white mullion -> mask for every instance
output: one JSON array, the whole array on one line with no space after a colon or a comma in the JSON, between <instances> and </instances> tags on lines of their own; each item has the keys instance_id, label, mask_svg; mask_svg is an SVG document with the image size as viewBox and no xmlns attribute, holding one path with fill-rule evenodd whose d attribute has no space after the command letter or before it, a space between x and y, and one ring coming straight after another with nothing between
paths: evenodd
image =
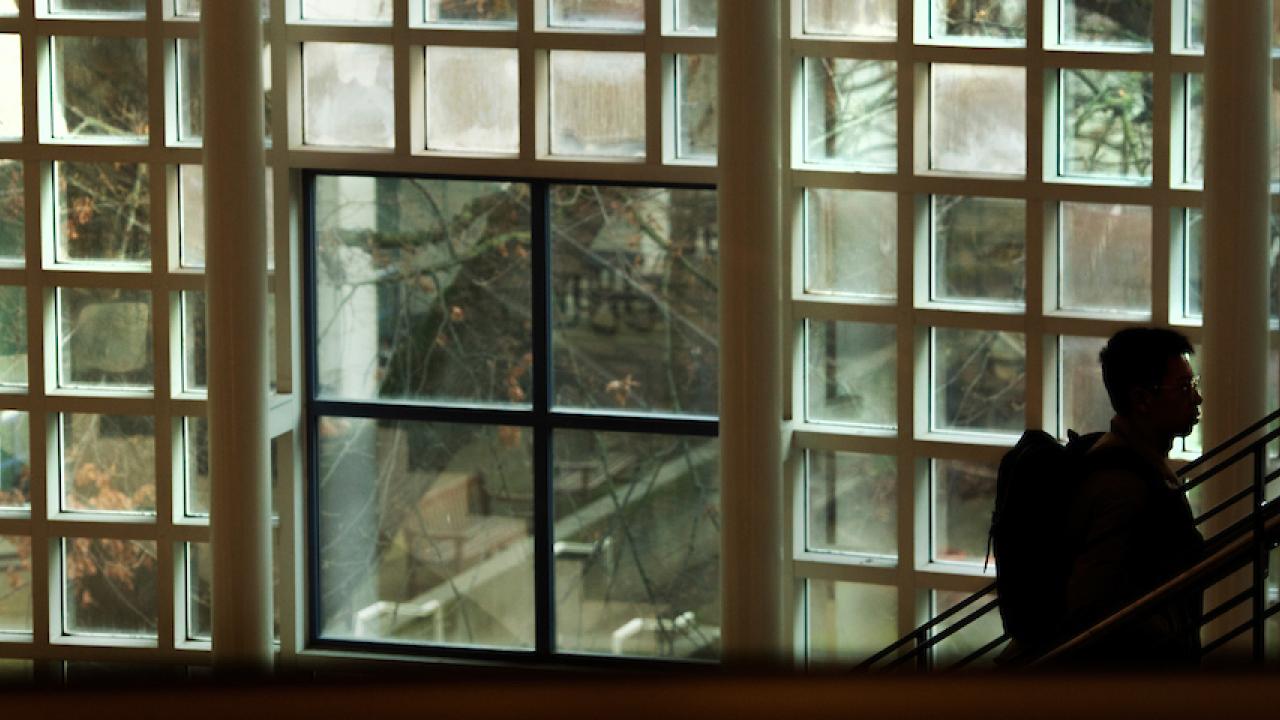
<instances>
[{"instance_id":1,"label":"white mullion","mask_svg":"<svg viewBox=\"0 0 1280 720\"><path fill-rule=\"evenodd\" d=\"M897 176L897 264L898 282L895 325L897 349L896 375L897 395L897 546L898 562L895 569L897 596L898 635L905 635L913 628L918 614L915 566L927 549L927 480L920 476L922 463L916 458L910 441L920 420L918 356L928 349L919 347L914 306L919 210L912 184L917 168L927 167L927 94L927 82L918 87L922 74L916 64L916 0L898 0L897 38L894 44L897 88L897 133L898 153ZM922 166L919 156L921 152L926 156Z\"/></svg>"},{"instance_id":2,"label":"white mullion","mask_svg":"<svg viewBox=\"0 0 1280 720\"><path fill-rule=\"evenodd\" d=\"M25 391L11 390L6 389L4 392L0 392L0 409L5 410L15 410L30 413L32 405L29 395Z\"/></svg>"},{"instance_id":3,"label":"white mullion","mask_svg":"<svg viewBox=\"0 0 1280 720\"><path fill-rule=\"evenodd\" d=\"M997 464L1001 457L1017 440L1016 435L977 434L967 435L963 433L940 433L931 433L912 441L915 454L933 460L954 460L967 462Z\"/></svg>"},{"instance_id":4,"label":"white mullion","mask_svg":"<svg viewBox=\"0 0 1280 720\"><path fill-rule=\"evenodd\" d=\"M1205 63L1203 55L1172 54L1166 58L1160 58L1159 62L1167 62L1171 72L1186 74L1203 74L1205 70Z\"/></svg>"},{"instance_id":5,"label":"white mullion","mask_svg":"<svg viewBox=\"0 0 1280 720\"><path fill-rule=\"evenodd\" d=\"M279 535L273 546L273 555L279 577L279 595L275 599L279 620L280 659L287 668L296 664L298 654L304 649L306 635L305 626L307 594L305 584L306 540L309 536L306 526L306 517L303 502L306 479L302 433L300 429L275 438L277 485L275 494L279 522L273 531Z\"/></svg>"},{"instance_id":6,"label":"white mullion","mask_svg":"<svg viewBox=\"0 0 1280 720\"><path fill-rule=\"evenodd\" d=\"M994 578L992 574L983 574L979 565L971 568L959 565L933 563L917 571L917 576L922 586L929 592L944 591L974 593L990 584Z\"/></svg>"},{"instance_id":7,"label":"white mullion","mask_svg":"<svg viewBox=\"0 0 1280 720\"><path fill-rule=\"evenodd\" d=\"M168 399L171 393L170 295L161 289L161 279L167 274L169 266L168 217L168 164L153 163L148 168L150 200L153 357L153 402L148 415L152 415L154 459L153 476L156 512L151 530L156 546L156 617L157 641L161 649L171 648L174 641L174 594L178 591L172 569L172 547L168 530L172 523L172 515L168 510L172 505L172 448ZM172 134L167 125L177 115L169 110L180 102L175 82L170 94L170 79L178 76L166 72L166 58L172 50L172 42L164 37L163 14L164 0L147 0L148 113L150 122L149 147L163 157L167 138Z\"/></svg>"},{"instance_id":8,"label":"white mullion","mask_svg":"<svg viewBox=\"0 0 1280 720\"><path fill-rule=\"evenodd\" d=\"M624 33L604 31L574 31L548 30L534 35L534 46L543 50L568 50L643 53L649 44L645 33Z\"/></svg>"},{"instance_id":9,"label":"white mullion","mask_svg":"<svg viewBox=\"0 0 1280 720\"><path fill-rule=\"evenodd\" d=\"M790 540L790 557L797 557L806 549L808 480L806 453L799 443L794 427L805 418L804 371L807 367L804 331L805 321L793 303L783 301L780 311L782 390L783 468L781 473L782 495L787 504L782 514L782 537ZM780 102L785 103L779 112L781 179L781 257L786 266L781 279L781 296L788 299L804 288L803 265L805 230L803 191L792 171L797 125L795 112L798 80L792 47L792 13L784 9L779 15ZM797 667L803 667L809 654L809 584L792 565L791 577L782 579L783 617L791 619L793 659Z\"/></svg>"},{"instance_id":10,"label":"white mullion","mask_svg":"<svg viewBox=\"0 0 1280 720\"><path fill-rule=\"evenodd\" d=\"M1152 51L1123 52L1074 48L1070 49L1051 49L1043 51L1044 64L1054 68L1138 72L1151 73L1157 61Z\"/></svg>"},{"instance_id":11,"label":"white mullion","mask_svg":"<svg viewBox=\"0 0 1280 720\"><path fill-rule=\"evenodd\" d=\"M61 595L52 581L56 559L47 519L49 513L46 459L48 419L44 400L47 386L46 330L49 296L45 291L40 274L45 226L52 227L43 205L50 191L45 181L49 171L40 146L42 116L47 120L53 111L47 90L52 87L52 79L44 76L50 66L49 38L43 34L34 16L34 0L20 0L20 27L23 57L24 139L22 145L28 152L23 168L24 197L28 375L28 465L30 513L30 578L32 621L31 645L20 646L24 656L47 653L53 633L60 631L60 619L53 611L53 600Z\"/></svg>"},{"instance_id":12,"label":"white mullion","mask_svg":"<svg viewBox=\"0 0 1280 720\"><path fill-rule=\"evenodd\" d=\"M941 45L927 45L916 45L913 49L916 62L927 64L955 64L1018 67L1025 67L1027 50L1019 47L984 47Z\"/></svg>"},{"instance_id":13,"label":"white mullion","mask_svg":"<svg viewBox=\"0 0 1280 720\"><path fill-rule=\"evenodd\" d=\"M1055 202L1108 203L1132 205L1152 205L1157 192L1151 185L1125 182L1108 182L1104 181L1088 183L1072 178L1060 178L1050 177L1041 185L1045 197ZM1055 144L1060 133L1048 131L1056 128L1056 118L1046 118L1046 135ZM1056 157L1045 157L1045 174L1056 172ZM1050 106L1055 108L1058 101L1055 97L1049 98ZM1046 87L1058 84L1056 82L1046 83ZM1182 195L1191 195L1185 191Z\"/></svg>"},{"instance_id":14,"label":"white mullion","mask_svg":"<svg viewBox=\"0 0 1280 720\"><path fill-rule=\"evenodd\" d=\"M0 536L16 536L29 537L32 531L31 527L33 522L29 511L6 508L0 515Z\"/></svg>"},{"instance_id":15,"label":"white mullion","mask_svg":"<svg viewBox=\"0 0 1280 720\"><path fill-rule=\"evenodd\" d=\"M154 286L152 275L144 269L131 270L113 270L111 264L100 262L101 270L95 269L92 263L61 264L32 272L33 277L41 279L46 288L114 289L153 290Z\"/></svg>"},{"instance_id":16,"label":"white mullion","mask_svg":"<svg viewBox=\"0 0 1280 720\"><path fill-rule=\"evenodd\" d=\"M408 18L407 1L401 0L393 3L393 17L391 41L393 61L393 129L395 153L397 157L408 157L419 149L415 139L426 136L414 131L420 127L425 109L421 103L414 104L415 94L411 88L415 83L421 84L423 80L421 63L414 63L410 56L415 49L410 46L408 40ZM419 71L416 75L411 75L411 70L416 66ZM416 95L421 100L421 93Z\"/></svg>"},{"instance_id":17,"label":"white mullion","mask_svg":"<svg viewBox=\"0 0 1280 720\"><path fill-rule=\"evenodd\" d=\"M272 0L271 18L264 28L264 38L271 48L272 141L267 149L267 165L272 169L269 201L272 205L274 227L267 228L267 238L274 248L275 273L268 272L268 292L275 295L276 359L277 392L287 393L296 392L295 381L302 376L298 365L300 334L296 320L300 306L297 273L299 253L298 242L302 189L300 175L289 165L290 148L301 143L301 137L292 138L291 105L296 97L290 89L290 59L293 55L288 42L281 39L287 36L286 14L288 9L286 0ZM200 401L199 415L205 415L204 404Z\"/></svg>"},{"instance_id":18,"label":"white mullion","mask_svg":"<svg viewBox=\"0 0 1280 720\"><path fill-rule=\"evenodd\" d=\"M901 312L894 305L863 302L858 298L818 295L804 295L793 299L789 304L801 325L806 321L874 322L884 324L892 324L901 320Z\"/></svg>"},{"instance_id":19,"label":"white mullion","mask_svg":"<svg viewBox=\"0 0 1280 720\"><path fill-rule=\"evenodd\" d=\"M663 54L662 41L661 0L644 0L644 25L642 50L644 63L645 164L651 167L660 167L668 160L676 158L678 146L676 121L677 115L676 83L674 78L677 63L676 56Z\"/></svg>"},{"instance_id":20,"label":"white mullion","mask_svg":"<svg viewBox=\"0 0 1280 720\"><path fill-rule=\"evenodd\" d=\"M38 17L34 21L37 32L49 35L62 36L127 38L146 38L149 21L141 18L119 19L94 19Z\"/></svg>"},{"instance_id":21,"label":"white mullion","mask_svg":"<svg viewBox=\"0 0 1280 720\"><path fill-rule=\"evenodd\" d=\"M843 169L837 166L822 166L803 162L802 153L802 140L799 127L794 131L797 135L793 144L793 169L789 174L792 178L793 185L800 188L809 189L865 190L896 193L903 185L900 179L893 173L860 172L852 169ZM801 99L801 91L797 89L794 94L793 103L798 103ZM801 112L794 112L796 119L796 125L800 126ZM794 77L800 77L798 71Z\"/></svg>"},{"instance_id":22,"label":"white mullion","mask_svg":"<svg viewBox=\"0 0 1280 720\"><path fill-rule=\"evenodd\" d=\"M1047 221L1044 180L1045 156L1058 152L1054 136L1046 124L1046 113L1052 114L1052 103L1046 92L1052 85L1045 82L1046 62L1045 45L1046 21L1043 3L1029 3L1027 21L1025 88L1026 115L1025 124L1027 157L1024 180L1018 184L1023 194L1025 218L1024 241L1024 283L1023 336L1026 353L1024 369L1025 425L1030 428L1053 428L1050 415L1056 416L1055 394L1049 389L1057 384L1044 327L1047 288L1057 288L1046 276L1046 257L1055 251L1054 236Z\"/></svg>"},{"instance_id":23,"label":"white mullion","mask_svg":"<svg viewBox=\"0 0 1280 720\"><path fill-rule=\"evenodd\" d=\"M1181 97L1183 93L1173 93L1173 77L1170 59L1173 27L1170 4L1166 1L1153 4L1154 56L1152 102L1152 181L1155 192L1152 207L1152 219L1151 318L1158 325L1169 325L1173 315L1170 300L1172 235L1171 226L1171 208L1168 190L1173 183L1172 151L1171 144L1174 133L1173 124L1182 117L1182 113L1175 113L1172 108L1173 96Z\"/></svg>"},{"instance_id":24,"label":"white mullion","mask_svg":"<svg viewBox=\"0 0 1280 720\"><path fill-rule=\"evenodd\" d=\"M547 62L545 56L535 45L535 30L534 3L527 0L516 5L518 13L516 39L518 58L519 88L519 157L517 165L531 165L547 154L549 145L549 81L547 77Z\"/></svg>"},{"instance_id":25,"label":"white mullion","mask_svg":"<svg viewBox=\"0 0 1280 720\"><path fill-rule=\"evenodd\" d=\"M376 26L362 25L323 25L308 23L306 24L287 24L285 33L287 41L291 43L347 43L381 45L389 47L396 42L398 33L396 28L391 25Z\"/></svg>"},{"instance_id":26,"label":"white mullion","mask_svg":"<svg viewBox=\"0 0 1280 720\"><path fill-rule=\"evenodd\" d=\"M77 140L67 141L51 139L40 145L39 156L49 162L83 162L114 163L123 162L158 165L168 162L180 164L199 164L201 151L198 146L177 146L165 147L162 140L160 145L154 146L146 142L93 144Z\"/></svg>"},{"instance_id":27,"label":"white mullion","mask_svg":"<svg viewBox=\"0 0 1280 720\"><path fill-rule=\"evenodd\" d=\"M0 640L0 658L25 659L37 662L50 661L63 661L106 662L127 664L156 663L202 666L211 664L212 658L207 649L187 648L159 649L151 639L132 642L109 636L82 635L71 638L62 638L56 643L40 643L38 638L30 645Z\"/></svg>"},{"instance_id":28,"label":"white mullion","mask_svg":"<svg viewBox=\"0 0 1280 720\"><path fill-rule=\"evenodd\" d=\"M878 433L873 429L862 428L854 426L820 425L815 423L797 424L793 439L793 443L799 453L810 450L885 455L895 455L902 451L902 444L893 432L888 430Z\"/></svg>"},{"instance_id":29,"label":"white mullion","mask_svg":"<svg viewBox=\"0 0 1280 720\"><path fill-rule=\"evenodd\" d=\"M672 35L660 35L657 39L661 53L686 55L699 54L712 55L716 54L716 40L714 36Z\"/></svg>"},{"instance_id":30,"label":"white mullion","mask_svg":"<svg viewBox=\"0 0 1280 720\"><path fill-rule=\"evenodd\" d=\"M824 57L881 60L893 60L898 57L897 43L890 41L867 41L827 39L816 39L812 36L797 37L793 35L790 41L792 57Z\"/></svg>"},{"instance_id":31,"label":"white mullion","mask_svg":"<svg viewBox=\"0 0 1280 720\"><path fill-rule=\"evenodd\" d=\"M804 553L797 556L791 563L792 571L797 577L812 581L817 580L833 582L871 584L883 586L893 586L898 575L898 563L891 561L875 563L855 555L842 555L834 553Z\"/></svg>"},{"instance_id":32,"label":"white mullion","mask_svg":"<svg viewBox=\"0 0 1280 720\"><path fill-rule=\"evenodd\" d=\"M402 40L409 45L491 48L519 48L521 40L521 32L517 30L487 30L449 29L396 26L396 43Z\"/></svg>"}]
</instances>

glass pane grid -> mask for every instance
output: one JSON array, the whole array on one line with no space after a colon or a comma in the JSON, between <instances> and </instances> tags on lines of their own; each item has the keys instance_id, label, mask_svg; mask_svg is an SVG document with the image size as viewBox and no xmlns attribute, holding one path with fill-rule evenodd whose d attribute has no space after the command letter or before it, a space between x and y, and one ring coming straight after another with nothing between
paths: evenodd
<instances>
[{"instance_id":1,"label":"glass pane grid","mask_svg":"<svg viewBox=\"0 0 1280 720\"><path fill-rule=\"evenodd\" d=\"M719 497L715 439L669 432L716 412L716 195L703 189L323 175L315 175L316 235L319 383L325 413L313 418L321 444L315 490L321 507L319 610L324 638L453 652L524 652L541 646L534 600L535 489L544 482L555 509L549 540L554 551L556 636L545 640L552 653L712 659L719 654ZM564 413L592 412L626 429L614 432L560 428ZM533 284L541 282L550 313L547 338L531 337ZM419 407L435 418L462 411L487 413L480 422L392 418ZM383 407L370 419L342 415L347 402ZM533 458L536 441L550 447L550 473L539 472ZM536 398L535 366L552 370L546 399ZM550 274L541 278L531 263L536 246L550 254ZM532 227L534 201L545 203L546 228Z\"/></svg>"}]
</instances>

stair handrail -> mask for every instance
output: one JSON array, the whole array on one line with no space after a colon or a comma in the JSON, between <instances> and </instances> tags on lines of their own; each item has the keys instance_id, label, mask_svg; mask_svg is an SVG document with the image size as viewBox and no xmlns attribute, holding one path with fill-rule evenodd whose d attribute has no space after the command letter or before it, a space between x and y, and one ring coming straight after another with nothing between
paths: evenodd
<instances>
[{"instance_id":1,"label":"stair handrail","mask_svg":"<svg viewBox=\"0 0 1280 720\"><path fill-rule=\"evenodd\" d=\"M946 611L937 615L858 664L855 669L868 670L912 641L917 645L883 668L890 669L906 662L998 607L998 598L989 602L949 627L944 634L929 636L930 630L968 608L997 588L993 581ZM1280 421L1280 407L1194 459L1174 470L1175 477L1184 478L1266 426ZM1280 425L1265 434L1256 438L1227 458L1198 473L1196 477L1181 484L1181 490L1186 493L1252 454L1256 456L1266 444L1280 437ZM1214 543L1225 542L1230 546L1254 536L1257 519L1253 513L1225 528L1211 539L1209 549ZM1195 518L1197 526L1255 492L1254 487L1247 487ZM1008 639L1007 634L1002 634L959 663L966 664ZM1261 476L1263 487L1280 476L1279 469ZM1266 517L1274 519L1276 511L1267 504ZM1227 548L1222 548L1206 557L1215 557ZM1235 532L1241 535L1232 540ZM1147 594L1158 592L1160 587Z\"/></svg>"},{"instance_id":2,"label":"stair handrail","mask_svg":"<svg viewBox=\"0 0 1280 720\"><path fill-rule=\"evenodd\" d=\"M1255 550L1257 542L1269 542L1280 535L1280 503L1265 504L1261 511L1264 520L1261 535L1252 528L1246 528L1230 541L1158 587L1143 595L1109 616L1073 636L1050 651L1034 659L1030 664L1034 666L1053 662L1131 620L1154 604L1162 601L1173 595L1190 589L1201 582L1206 576L1225 568L1236 569L1229 565L1246 553Z\"/></svg>"}]
</instances>

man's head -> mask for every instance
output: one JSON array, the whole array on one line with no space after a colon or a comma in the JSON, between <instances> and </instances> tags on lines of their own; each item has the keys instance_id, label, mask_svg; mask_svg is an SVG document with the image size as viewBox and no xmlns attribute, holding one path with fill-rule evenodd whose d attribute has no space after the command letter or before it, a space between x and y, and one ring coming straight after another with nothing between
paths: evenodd
<instances>
[{"instance_id":1,"label":"man's head","mask_svg":"<svg viewBox=\"0 0 1280 720\"><path fill-rule=\"evenodd\" d=\"M1100 354L1104 384L1116 414L1138 422L1168 439L1189 434L1199 419L1199 409L1202 399L1198 391L1198 380L1191 369L1187 356L1194 353L1191 343L1180 333L1168 329L1138 327L1121 330L1110 339Z\"/></svg>"}]
</instances>

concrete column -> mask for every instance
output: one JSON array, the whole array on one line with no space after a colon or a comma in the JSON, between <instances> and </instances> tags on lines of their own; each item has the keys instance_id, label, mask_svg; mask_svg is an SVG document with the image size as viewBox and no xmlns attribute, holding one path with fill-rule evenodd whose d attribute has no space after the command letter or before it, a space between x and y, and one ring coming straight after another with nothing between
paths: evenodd
<instances>
[{"instance_id":1,"label":"concrete column","mask_svg":"<svg viewBox=\"0 0 1280 720\"><path fill-rule=\"evenodd\" d=\"M1268 113L1271 85L1271 0L1214 0L1206 2L1205 155L1205 238L1203 244L1204 359L1204 447L1213 447L1265 414L1268 313L1269 130ZM1245 462L1236 476L1206 485L1207 503L1214 503L1228 496L1232 488L1248 481L1251 467ZM1226 583L1206 594L1206 607L1211 607L1248 584L1247 579L1228 588ZM1210 630L1210 638L1240 620L1230 615ZM1214 532L1237 515L1222 518L1207 530Z\"/></svg>"},{"instance_id":2,"label":"concrete column","mask_svg":"<svg viewBox=\"0 0 1280 720\"><path fill-rule=\"evenodd\" d=\"M262 34L258 0L219 0L203 3L201 27L205 113L204 154L206 263L208 320L210 456L212 484L211 528L214 565L213 614L213 656L218 670L262 672L271 668L272 652L270 493L268 467L267 392L265 170L261 52Z\"/></svg>"},{"instance_id":3,"label":"concrete column","mask_svg":"<svg viewBox=\"0 0 1280 720\"><path fill-rule=\"evenodd\" d=\"M719 17L719 124L720 322L720 430L722 490L722 591L724 656L728 663L782 663L789 655L789 624L783 619L783 588L788 579L789 544L784 536L782 462L782 300L781 214L782 152L780 3L775 0L735 0L732 10Z\"/></svg>"}]
</instances>

